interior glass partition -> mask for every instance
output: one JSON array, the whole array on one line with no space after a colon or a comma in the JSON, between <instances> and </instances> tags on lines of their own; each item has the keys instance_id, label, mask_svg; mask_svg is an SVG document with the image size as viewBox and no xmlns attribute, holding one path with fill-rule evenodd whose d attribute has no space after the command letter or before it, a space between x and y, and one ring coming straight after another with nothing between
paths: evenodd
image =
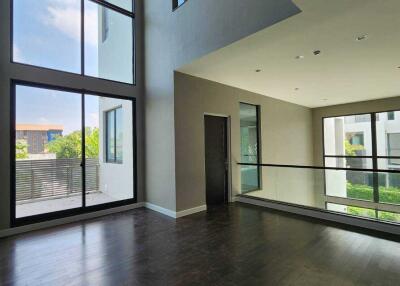
<instances>
[{"instance_id":1,"label":"interior glass partition","mask_svg":"<svg viewBox=\"0 0 400 286\"><path fill-rule=\"evenodd\" d=\"M259 135L259 106L245 103L240 103L240 125L241 147L241 162L246 163L259 163L260 152ZM260 169L258 166L247 165L245 166L241 166L241 184L243 192L251 191L259 189L261 184Z\"/></svg>"},{"instance_id":2,"label":"interior glass partition","mask_svg":"<svg viewBox=\"0 0 400 286\"><path fill-rule=\"evenodd\" d=\"M242 190L242 196L303 207L332 212L389 223L400 223L400 207L399 205L376 202L371 198L372 190L367 187L360 185L356 185L350 188L346 182L346 177L349 171L348 168L336 168L304 166L276 165L262 164L263 186L258 190L247 192ZM359 177L363 177L367 174L374 175L381 177L391 175L400 176L400 171L376 171L365 169L351 169L352 175ZM397 190L389 189L381 189L381 194L388 200L392 200L398 196ZM325 178L330 178L335 181L335 188L332 188L330 194L326 191L330 182Z\"/></svg>"}]
</instances>

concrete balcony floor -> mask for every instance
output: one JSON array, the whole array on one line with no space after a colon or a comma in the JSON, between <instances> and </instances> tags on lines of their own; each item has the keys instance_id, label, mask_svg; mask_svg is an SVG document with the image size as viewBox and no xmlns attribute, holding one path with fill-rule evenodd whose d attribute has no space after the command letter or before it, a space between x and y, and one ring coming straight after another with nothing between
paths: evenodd
<instances>
[{"instance_id":1,"label":"concrete balcony floor","mask_svg":"<svg viewBox=\"0 0 400 286\"><path fill-rule=\"evenodd\" d=\"M59 198L50 197L47 199L32 201L17 202L16 209L16 217L18 218L30 216L64 210L73 208L77 208L82 206L82 197L76 194L70 196ZM119 200L101 192L95 192L86 194L86 206L97 205L112 202Z\"/></svg>"}]
</instances>

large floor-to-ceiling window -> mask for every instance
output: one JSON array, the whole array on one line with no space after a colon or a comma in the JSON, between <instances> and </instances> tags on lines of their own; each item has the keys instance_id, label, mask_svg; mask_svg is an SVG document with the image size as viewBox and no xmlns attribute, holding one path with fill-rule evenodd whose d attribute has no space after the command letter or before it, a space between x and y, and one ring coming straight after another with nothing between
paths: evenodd
<instances>
[{"instance_id":1,"label":"large floor-to-ceiling window","mask_svg":"<svg viewBox=\"0 0 400 286\"><path fill-rule=\"evenodd\" d=\"M241 160L242 163L256 164L260 163L260 139L259 132L260 134L259 121L259 106L245 103L240 103L240 116ZM260 175L261 171L259 166L243 165L241 168L241 189L243 193L254 191L260 189L261 183L261 179Z\"/></svg>"},{"instance_id":2,"label":"large floor-to-ceiling window","mask_svg":"<svg viewBox=\"0 0 400 286\"><path fill-rule=\"evenodd\" d=\"M325 170L325 190L327 197L327 209L377 219L400 222L400 167L399 163L400 129L400 111L390 112L373 113L326 118L324 120L324 163L326 167L343 168L347 170L335 170L331 169Z\"/></svg>"},{"instance_id":3,"label":"large floor-to-ceiling window","mask_svg":"<svg viewBox=\"0 0 400 286\"><path fill-rule=\"evenodd\" d=\"M11 146L13 151L12 170L13 184L11 199L11 218L13 226L133 203L136 199L136 101L133 97L135 80L134 67L134 24L135 16L133 0L45 0L41 1L13 0L12 5L12 31L11 62L21 68L11 79L12 115L12 135ZM47 77L38 77L35 73L44 73Z\"/></svg>"}]
</instances>

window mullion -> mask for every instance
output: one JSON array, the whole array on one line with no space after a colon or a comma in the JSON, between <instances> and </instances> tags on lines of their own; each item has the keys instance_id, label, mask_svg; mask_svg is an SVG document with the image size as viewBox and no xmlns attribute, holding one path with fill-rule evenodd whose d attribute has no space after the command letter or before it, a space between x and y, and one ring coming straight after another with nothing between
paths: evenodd
<instances>
[{"instance_id":1,"label":"window mullion","mask_svg":"<svg viewBox=\"0 0 400 286\"><path fill-rule=\"evenodd\" d=\"M81 75L85 75L85 47L84 49L85 43L85 14L85 7L84 0L81 0L81 44Z\"/></svg>"},{"instance_id":2,"label":"window mullion","mask_svg":"<svg viewBox=\"0 0 400 286\"><path fill-rule=\"evenodd\" d=\"M377 147L376 125L376 113L371 113L371 133L372 139L371 137L372 147L372 157L373 171L374 169L373 176L373 188L374 202L378 203L379 201L379 176L378 172L375 171L378 170Z\"/></svg>"},{"instance_id":3,"label":"window mullion","mask_svg":"<svg viewBox=\"0 0 400 286\"><path fill-rule=\"evenodd\" d=\"M116 138L117 134L117 122L116 124L117 118L117 111L115 108L114 113L114 161L116 164L117 160L117 136Z\"/></svg>"}]
</instances>

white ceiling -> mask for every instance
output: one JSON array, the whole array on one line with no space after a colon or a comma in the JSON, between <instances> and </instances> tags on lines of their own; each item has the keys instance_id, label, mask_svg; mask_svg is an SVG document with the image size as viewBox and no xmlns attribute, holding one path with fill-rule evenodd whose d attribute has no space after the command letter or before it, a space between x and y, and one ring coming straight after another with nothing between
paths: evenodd
<instances>
[{"instance_id":1,"label":"white ceiling","mask_svg":"<svg viewBox=\"0 0 400 286\"><path fill-rule=\"evenodd\" d=\"M400 42L400 0L293 0L303 12L221 49L180 68L179 71L192 75L312 108L396 96L400 95ZM357 41L356 37L365 34L369 35L366 40ZM321 50L321 54L317 56L313 55L313 50ZM301 54L304 59L294 59ZM256 74L255 69L262 69Z\"/></svg>"}]
</instances>

